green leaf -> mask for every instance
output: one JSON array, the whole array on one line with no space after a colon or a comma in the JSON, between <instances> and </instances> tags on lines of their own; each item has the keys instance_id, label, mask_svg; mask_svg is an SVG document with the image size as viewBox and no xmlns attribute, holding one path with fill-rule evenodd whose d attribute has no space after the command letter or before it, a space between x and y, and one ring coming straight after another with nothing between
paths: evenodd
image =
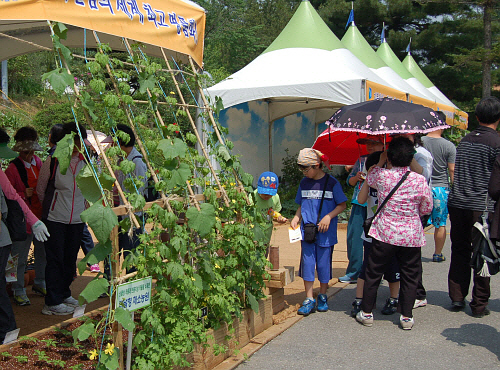
<instances>
[{"instance_id":1,"label":"green leaf","mask_svg":"<svg viewBox=\"0 0 500 370\"><path fill-rule=\"evenodd\" d=\"M83 92L81 102L82 106L86 109L94 121L97 121L98 119L97 115L94 113L95 105L93 100L88 92Z\"/></svg>"},{"instance_id":2,"label":"green leaf","mask_svg":"<svg viewBox=\"0 0 500 370\"><path fill-rule=\"evenodd\" d=\"M82 193L85 199L91 203L95 203L96 202L103 197L99 186L95 180L93 171L91 165L87 164L79 173L76 179L78 186Z\"/></svg>"},{"instance_id":3,"label":"green leaf","mask_svg":"<svg viewBox=\"0 0 500 370\"><path fill-rule=\"evenodd\" d=\"M78 340L79 341L83 341L89 338L90 335L94 332L95 328L93 323L91 322L86 322L84 324L72 331L72 335L75 342Z\"/></svg>"},{"instance_id":4,"label":"green leaf","mask_svg":"<svg viewBox=\"0 0 500 370\"><path fill-rule=\"evenodd\" d=\"M73 76L68 73L66 69L62 68L59 68L52 71L46 73L42 75L42 81L48 80L53 89L56 93L60 95L64 93L66 88L69 86L73 86L74 80Z\"/></svg>"},{"instance_id":5,"label":"green leaf","mask_svg":"<svg viewBox=\"0 0 500 370\"><path fill-rule=\"evenodd\" d=\"M112 251L112 247L111 240L107 240L104 244L100 243L96 244L87 254L83 259L78 262L78 271L81 276L86 269L87 263L91 265L96 264L102 261L109 256Z\"/></svg>"},{"instance_id":6,"label":"green leaf","mask_svg":"<svg viewBox=\"0 0 500 370\"><path fill-rule=\"evenodd\" d=\"M171 177L167 182L169 188L171 189L175 187L176 186L180 186L178 187L185 185L187 180L188 180L191 175L191 170L188 164L184 163L180 163L177 169L172 170L171 173Z\"/></svg>"},{"instance_id":7,"label":"green leaf","mask_svg":"<svg viewBox=\"0 0 500 370\"><path fill-rule=\"evenodd\" d=\"M105 278L99 278L97 277L90 281L87 285L83 291L81 292L78 300L81 305L84 301L90 303L98 299L101 294L108 292L109 284L108 280Z\"/></svg>"},{"instance_id":8,"label":"green leaf","mask_svg":"<svg viewBox=\"0 0 500 370\"><path fill-rule=\"evenodd\" d=\"M251 291L246 290L246 295L251 308L255 313L258 313L259 311L259 306L258 302L254 296L254 295L249 292Z\"/></svg>"},{"instance_id":9,"label":"green leaf","mask_svg":"<svg viewBox=\"0 0 500 370\"><path fill-rule=\"evenodd\" d=\"M133 331L135 327L135 324L131 316L131 312L122 307L118 307L115 311L115 318L123 327L124 328L129 331Z\"/></svg>"},{"instance_id":10,"label":"green leaf","mask_svg":"<svg viewBox=\"0 0 500 370\"><path fill-rule=\"evenodd\" d=\"M219 156L221 156L226 162L230 160L231 158L231 156L229 152L225 146L221 145L218 148L218 152Z\"/></svg>"},{"instance_id":11,"label":"green leaf","mask_svg":"<svg viewBox=\"0 0 500 370\"><path fill-rule=\"evenodd\" d=\"M101 361L105 366L107 370L114 370L118 369L119 365L119 348L114 348L114 352L111 356L107 355L105 355L101 357Z\"/></svg>"},{"instance_id":12,"label":"green leaf","mask_svg":"<svg viewBox=\"0 0 500 370\"><path fill-rule=\"evenodd\" d=\"M145 205L146 203L145 199L142 195L135 193L128 195L128 200L133 209L138 210L138 209L142 209Z\"/></svg>"},{"instance_id":13,"label":"green leaf","mask_svg":"<svg viewBox=\"0 0 500 370\"><path fill-rule=\"evenodd\" d=\"M172 281L173 280L177 280L180 276L184 275L184 270L181 264L176 262L168 262L166 268L166 273L171 276Z\"/></svg>"},{"instance_id":14,"label":"green leaf","mask_svg":"<svg viewBox=\"0 0 500 370\"><path fill-rule=\"evenodd\" d=\"M109 56L103 53L99 52L95 54L95 60L103 67L105 67L109 62Z\"/></svg>"},{"instance_id":15,"label":"green leaf","mask_svg":"<svg viewBox=\"0 0 500 370\"><path fill-rule=\"evenodd\" d=\"M54 33L61 39L64 39L64 41L67 37L67 28L63 23L59 22L58 22L54 24L53 29Z\"/></svg>"},{"instance_id":16,"label":"green leaf","mask_svg":"<svg viewBox=\"0 0 500 370\"><path fill-rule=\"evenodd\" d=\"M133 172L135 168L135 163L132 161L125 159L120 163L120 169L124 174L128 174Z\"/></svg>"},{"instance_id":17,"label":"green leaf","mask_svg":"<svg viewBox=\"0 0 500 370\"><path fill-rule=\"evenodd\" d=\"M81 217L82 221L87 223L100 243L105 243L110 237L111 232L116 225L118 225L118 219L116 215L110 207L105 207L100 203L94 203L93 205L81 213Z\"/></svg>"},{"instance_id":18,"label":"green leaf","mask_svg":"<svg viewBox=\"0 0 500 370\"><path fill-rule=\"evenodd\" d=\"M203 290L203 280L200 275L196 274L193 274L194 282L193 282L195 286L201 290Z\"/></svg>"},{"instance_id":19,"label":"green leaf","mask_svg":"<svg viewBox=\"0 0 500 370\"><path fill-rule=\"evenodd\" d=\"M252 185L253 181L253 177L252 175L247 173L243 173L241 176L241 180L242 182L245 186L249 186Z\"/></svg>"},{"instance_id":20,"label":"green leaf","mask_svg":"<svg viewBox=\"0 0 500 370\"><path fill-rule=\"evenodd\" d=\"M193 134L191 132L187 132L185 136L187 141L193 143L191 144L196 144L197 142L197 137Z\"/></svg>"},{"instance_id":21,"label":"green leaf","mask_svg":"<svg viewBox=\"0 0 500 370\"><path fill-rule=\"evenodd\" d=\"M157 147L158 149L162 150L164 156L166 160L172 159L178 157L184 158L186 154L187 148L186 144L182 140L178 138L172 139L161 139Z\"/></svg>"},{"instance_id":22,"label":"green leaf","mask_svg":"<svg viewBox=\"0 0 500 370\"><path fill-rule=\"evenodd\" d=\"M54 34L52 36L54 48L61 53L61 54L65 59L65 60L69 62L73 57L71 52L69 48L68 48L60 42L60 37Z\"/></svg>"},{"instance_id":23,"label":"green leaf","mask_svg":"<svg viewBox=\"0 0 500 370\"><path fill-rule=\"evenodd\" d=\"M200 212L195 207L191 207L186 211L186 215L188 222L189 227L197 231L200 235L202 237L209 233L212 229L215 224L215 209L213 205L206 203L200 204Z\"/></svg>"},{"instance_id":24,"label":"green leaf","mask_svg":"<svg viewBox=\"0 0 500 370\"><path fill-rule=\"evenodd\" d=\"M75 133L71 132L63 137L57 144L56 148L53 155L58 160L59 164L59 169L61 174L65 175L70 163L74 147L74 139Z\"/></svg>"},{"instance_id":25,"label":"green leaf","mask_svg":"<svg viewBox=\"0 0 500 370\"><path fill-rule=\"evenodd\" d=\"M101 185L103 188L111 191L112 190L115 179L111 176L105 173L101 173L100 177L99 175L99 180L101 183Z\"/></svg>"},{"instance_id":26,"label":"green leaf","mask_svg":"<svg viewBox=\"0 0 500 370\"><path fill-rule=\"evenodd\" d=\"M139 75L139 81L140 87L139 92L142 93L146 93L147 89L148 89L152 90L156 85L156 79L154 75L149 75L149 77L146 73L142 72Z\"/></svg>"},{"instance_id":27,"label":"green leaf","mask_svg":"<svg viewBox=\"0 0 500 370\"><path fill-rule=\"evenodd\" d=\"M105 90L105 83L102 79L94 78L89 83L90 88L97 93L103 93Z\"/></svg>"}]
</instances>

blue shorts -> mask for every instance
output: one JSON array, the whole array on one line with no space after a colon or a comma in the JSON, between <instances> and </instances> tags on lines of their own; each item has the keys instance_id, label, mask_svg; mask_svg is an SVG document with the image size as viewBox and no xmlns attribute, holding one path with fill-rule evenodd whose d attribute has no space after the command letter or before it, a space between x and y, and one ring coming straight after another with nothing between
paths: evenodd
<instances>
[{"instance_id":1,"label":"blue shorts","mask_svg":"<svg viewBox=\"0 0 500 370\"><path fill-rule=\"evenodd\" d=\"M307 243L302 240L301 260L299 270L299 276L305 281L315 281L315 272L317 269L318 280L322 283L328 283L333 278L332 273L332 262L333 246L329 247L320 247L313 243Z\"/></svg>"},{"instance_id":2,"label":"blue shorts","mask_svg":"<svg viewBox=\"0 0 500 370\"><path fill-rule=\"evenodd\" d=\"M446 225L448 214L448 209L447 205L449 192L449 189L445 187L432 187L433 203L433 209L431 215L429 219L429 224L433 224L435 228L438 228Z\"/></svg>"},{"instance_id":3,"label":"blue shorts","mask_svg":"<svg viewBox=\"0 0 500 370\"><path fill-rule=\"evenodd\" d=\"M383 277L390 283L399 282L400 280L400 272L398 262L396 256L393 256L389 264L386 266ZM363 263L359 277L361 279L366 280L365 273L366 268L368 260L368 257L371 251L372 243L365 240L363 244L364 250L364 258Z\"/></svg>"}]
</instances>

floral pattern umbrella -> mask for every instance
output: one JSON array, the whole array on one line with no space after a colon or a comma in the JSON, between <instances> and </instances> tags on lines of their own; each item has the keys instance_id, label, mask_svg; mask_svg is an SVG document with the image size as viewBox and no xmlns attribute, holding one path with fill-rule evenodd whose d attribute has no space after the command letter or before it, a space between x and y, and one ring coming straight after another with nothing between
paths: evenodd
<instances>
[{"instance_id":1,"label":"floral pattern umbrella","mask_svg":"<svg viewBox=\"0 0 500 370\"><path fill-rule=\"evenodd\" d=\"M413 133L426 133L440 129L449 127L446 123L441 121L433 110L424 106L403 101L387 98L372 100L342 107L326 122L330 127L330 131L348 131L372 134Z\"/></svg>"}]
</instances>

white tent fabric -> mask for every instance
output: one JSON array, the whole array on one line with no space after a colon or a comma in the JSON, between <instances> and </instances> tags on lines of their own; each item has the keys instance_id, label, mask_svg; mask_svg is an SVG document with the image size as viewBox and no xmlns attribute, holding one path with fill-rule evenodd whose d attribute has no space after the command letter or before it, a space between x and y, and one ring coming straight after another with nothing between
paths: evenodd
<instances>
[{"instance_id":1,"label":"white tent fabric","mask_svg":"<svg viewBox=\"0 0 500 370\"><path fill-rule=\"evenodd\" d=\"M331 109L363 101L362 92L363 80L367 79L385 85L384 81L372 72L347 49L339 49L331 51L320 49L294 48L276 50L262 54L244 68L229 77L225 80L207 90L211 97L219 96L226 108L245 102L257 100L264 100L269 103L269 118L270 122L294 113L313 109L330 108L328 115L332 113Z\"/></svg>"}]
</instances>

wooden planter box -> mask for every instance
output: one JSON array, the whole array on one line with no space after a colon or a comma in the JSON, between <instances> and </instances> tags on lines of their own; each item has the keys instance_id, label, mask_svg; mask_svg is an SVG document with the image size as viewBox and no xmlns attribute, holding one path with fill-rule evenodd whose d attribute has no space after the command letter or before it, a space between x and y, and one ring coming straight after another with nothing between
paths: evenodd
<instances>
[{"instance_id":1,"label":"wooden planter box","mask_svg":"<svg viewBox=\"0 0 500 370\"><path fill-rule=\"evenodd\" d=\"M182 368L182 370L190 369L195 370L208 370L213 368L229 357L233 355L234 350L241 349L250 342L252 338L269 328L273 325L272 298L270 297L259 301L259 312L257 313L250 309L245 309L242 313L243 316L241 320L236 319L233 321L234 333L229 334L229 326L225 324L216 330L209 329L208 334L214 338L208 341L209 346L205 348L201 345L196 345L194 352L187 356L187 360L193 364L188 368ZM215 356L212 348L214 343L227 346L228 350L224 353ZM179 367L175 370L181 370ZM231 337L228 341L227 337Z\"/></svg>"}]
</instances>

